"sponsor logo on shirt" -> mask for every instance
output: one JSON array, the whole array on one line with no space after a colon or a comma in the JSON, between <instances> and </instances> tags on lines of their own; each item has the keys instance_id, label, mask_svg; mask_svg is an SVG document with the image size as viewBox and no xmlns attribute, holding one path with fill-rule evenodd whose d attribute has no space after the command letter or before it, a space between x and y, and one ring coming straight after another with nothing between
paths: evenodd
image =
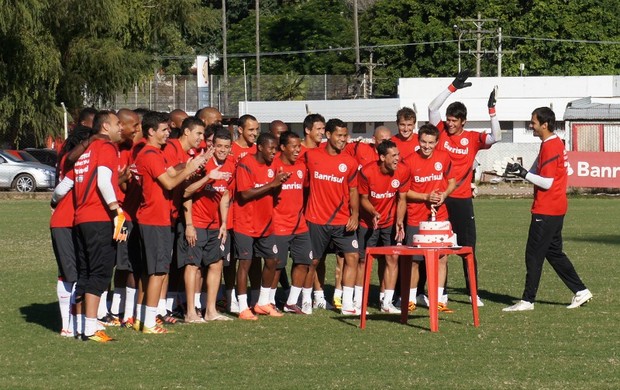
<instances>
[{"instance_id":1,"label":"sponsor logo on shirt","mask_svg":"<svg viewBox=\"0 0 620 390\"><path fill-rule=\"evenodd\" d=\"M439 173L441 174L433 174L426 176L414 176L414 181L417 183L422 183L434 181L439 181L443 180L443 173Z\"/></svg>"},{"instance_id":2,"label":"sponsor logo on shirt","mask_svg":"<svg viewBox=\"0 0 620 390\"><path fill-rule=\"evenodd\" d=\"M299 190L303 189L303 186L299 183L284 183L286 184L282 184L282 190Z\"/></svg>"},{"instance_id":3,"label":"sponsor logo on shirt","mask_svg":"<svg viewBox=\"0 0 620 390\"><path fill-rule=\"evenodd\" d=\"M448 152L455 154L466 155L467 155L469 151L468 148L464 148L464 149L456 147L451 146L449 142L445 140L444 147ZM462 139L465 140L467 139Z\"/></svg>"},{"instance_id":4,"label":"sponsor logo on shirt","mask_svg":"<svg viewBox=\"0 0 620 390\"><path fill-rule=\"evenodd\" d=\"M343 183L344 179L344 177L338 177L334 175L322 174L319 173L315 171L314 173L314 177L315 179L327 181L337 183ZM345 166L345 171L346 169L346 164ZM341 166L343 165L345 164L341 164Z\"/></svg>"},{"instance_id":5,"label":"sponsor logo on shirt","mask_svg":"<svg viewBox=\"0 0 620 390\"><path fill-rule=\"evenodd\" d=\"M393 198L395 195L395 193L393 192L377 193L373 191L370 191L370 194L372 198L379 199L386 199Z\"/></svg>"}]
</instances>

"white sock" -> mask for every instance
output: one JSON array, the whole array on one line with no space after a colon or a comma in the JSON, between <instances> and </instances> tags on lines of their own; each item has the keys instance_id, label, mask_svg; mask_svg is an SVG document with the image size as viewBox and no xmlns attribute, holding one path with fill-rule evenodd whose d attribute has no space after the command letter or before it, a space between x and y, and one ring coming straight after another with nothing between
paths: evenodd
<instances>
[{"instance_id":1,"label":"white sock","mask_svg":"<svg viewBox=\"0 0 620 390\"><path fill-rule=\"evenodd\" d=\"M259 296L257 304L259 306L261 306L269 304L269 300L270 290L272 290L268 287L261 287Z\"/></svg>"},{"instance_id":2,"label":"white sock","mask_svg":"<svg viewBox=\"0 0 620 390\"><path fill-rule=\"evenodd\" d=\"M226 301L227 301L229 305L235 302L239 303L238 302L235 289L234 288L232 289L227 289L225 293L226 293Z\"/></svg>"},{"instance_id":3,"label":"white sock","mask_svg":"<svg viewBox=\"0 0 620 390\"><path fill-rule=\"evenodd\" d=\"M57 286L57 293L60 311L62 323L62 330L72 330L71 323L71 298L73 286L73 283L65 282L58 279Z\"/></svg>"},{"instance_id":4,"label":"white sock","mask_svg":"<svg viewBox=\"0 0 620 390\"><path fill-rule=\"evenodd\" d=\"M341 290L343 289L335 289L334 292L334 298L342 298L343 291Z\"/></svg>"},{"instance_id":5,"label":"white sock","mask_svg":"<svg viewBox=\"0 0 620 390\"><path fill-rule=\"evenodd\" d=\"M159 299L157 309L157 314L160 315L164 316L167 314L166 309L166 300L164 299Z\"/></svg>"},{"instance_id":6,"label":"white sock","mask_svg":"<svg viewBox=\"0 0 620 390\"><path fill-rule=\"evenodd\" d=\"M312 297L311 299L312 293L312 289L311 287L309 288L302 288L302 304L305 303L312 303Z\"/></svg>"},{"instance_id":7,"label":"white sock","mask_svg":"<svg viewBox=\"0 0 620 390\"><path fill-rule=\"evenodd\" d=\"M438 287L438 301L441 303L446 304L447 302L447 295L445 295L445 301L444 298L444 288L442 287Z\"/></svg>"},{"instance_id":8,"label":"white sock","mask_svg":"<svg viewBox=\"0 0 620 390\"><path fill-rule=\"evenodd\" d=\"M361 306L363 294L363 286L359 286L357 284L354 288L354 301L356 305L357 306Z\"/></svg>"},{"instance_id":9,"label":"white sock","mask_svg":"<svg viewBox=\"0 0 620 390\"><path fill-rule=\"evenodd\" d=\"M384 301L385 293L386 292L380 292L379 297L380 302L383 302Z\"/></svg>"},{"instance_id":10,"label":"white sock","mask_svg":"<svg viewBox=\"0 0 620 390\"><path fill-rule=\"evenodd\" d=\"M409 299L410 302L416 302L417 292L417 288L410 288L410 292Z\"/></svg>"},{"instance_id":11,"label":"white sock","mask_svg":"<svg viewBox=\"0 0 620 390\"><path fill-rule=\"evenodd\" d=\"M387 290L387 288L384 292L383 305L386 306L387 306L393 303L392 302L394 294L394 290Z\"/></svg>"},{"instance_id":12,"label":"white sock","mask_svg":"<svg viewBox=\"0 0 620 390\"><path fill-rule=\"evenodd\" d=\"M156 307L146 306L145 310L144 321L144 327L152 328L152 327L156 326L156 319L158 308Z\"/></svg>"},{"instance_id":13,"label":"white sock","mask_svg":"<svg viewBox=\"0 0 620 390\"><path fill-rule=\"evenodd\" d=\"M345 310L349 310L353 309L354 305L353 302L353 298L354 288L352 287L348 287L344 286L343 289L342 309Z\"/></svg>"},{"instance_id":14,"label":"white sock","mask_svg":"<svg viewBox=\"0 0 620 390\"><path fill-rule=\"evenodd\" d=\"M101 295L98 308L97 318L102 318L106 316L108 314L107 299L108 292L104 291Z\"/></svg>"},{"instance_id":15,"label":"white sock","mask_svg":"<svg viewBox=\"0 0 620 390\"><path fill-rule=\"evenodd\" d=\"M272 288L270 289L269 298L269 303L274 305L276 304L275 299L277 289L276 288Z\"/></svg>"},{"instance_id":16,"label":"white sock","mask_svg":"<svg viewBox=\"0 0 620 390\"><path fill-rule=\"evenodd\" d=\"M118 316L120 312L120 308L121 304L124 299L125 288L115 288L113 294L112 301L110 309L111 314L112 314L118 317Z\"/></svg>"},{"instance_id":17,"label":"white sock","mask_svg":"<svg viewBox=\"0 0 620 390\"><path fill-rule=\"evenodd\" d=\"M238 297L239 309L240 313L249 308L248 305L248 298L247 294L240 294L242 295L238 295Z\"/></svg>"},{"instance_id":18,"label":"white sock","mask_svg":"<svg viewBox=\"0 0 620 390\"><path fill-rule=\"evenodd\" d=\"M145 306L141 304L136 304L136 313L135 320L143 322L144 320Z\"/></svg>"},{"instance_id":19,"label":"white sock","mask_svg":"<svg viewBox=\"0 0 620 390\"><path fill-rule=\"evenodd\" d=\"M75 332L78 334L84 334L85 329L84 331L85 318L84 314L78 314L80 315L76 315L76 325Z\"/></svg>"},{"instance_id":20,"label":"white sock","mask_svg":"<svg viewBox=\"0 0 620 390\"><path fill-rule=\"evenodd\" d=\"M177 296L178 295L176 291L172 292L168 292L166 296L166 309L171 312L174 310Z\"/></svg>"},{"instance_id":21,"label":"white sock","mask_svg":"<svg viewBox=\"0 0 620 390\"><path fill-rule=\"evenodd\" d=\"M324 291L322 290L317 290L319 291L314 291L314 298L315 302L317 302L325 300L324 293Z\"/></svg>"},{"instance_id":22,"label":"white sock","mask_svg":"<svg viewBox=\"0 0 620 390\"><path fill-rule=\"evenodd\" d=\"M298 301L300 293L301 293L302 289L301 287L296 287L291 285L288 298L287 301L287 305L296 305Z\"/></svg>"},{"instance_id":23,"label":"white sock","mask_svg":"<svg viewBox=\"0 0 620 390\"><path fill-rule=\"evenodd\" d=\"M85 321L84 336L92 336L97 330L97 319L95 318L85 318Z\"/></svg>"},{"instance_id":24,"label":"white sock","mask_svg":"<svg viewBox=\"0 0 620 390\"><path fill-rule=\"evenodd\" d=\"M260 290L258 289L253 289L251 290L250 291L250 306L255 306L257 303L259 299L260 295Z\"/></svg>"},{"instance_id":25,"label":"white sock","mask_svg":"<svg viewBox=\"0 0 620 390\"><path fill-rule=\"evenodd\" d=\"M134 288L126 287L124 316L123 321L127 321L130 318L134 316L134 312L136 305L136 294L137 290Z\"/></svg>"},{"instance_id":26,"label":"white sock","mask_svg":"<svg viewBox=\"0 0 620 390\"><path fill-rule=\"evenodd\" d=\"M202 308L201 303L201 298L200 293L195 293L194 296L195 307L196 309L200 309ZM189 308L188 309L189 311Z\"/></svg>"}]
</instances>

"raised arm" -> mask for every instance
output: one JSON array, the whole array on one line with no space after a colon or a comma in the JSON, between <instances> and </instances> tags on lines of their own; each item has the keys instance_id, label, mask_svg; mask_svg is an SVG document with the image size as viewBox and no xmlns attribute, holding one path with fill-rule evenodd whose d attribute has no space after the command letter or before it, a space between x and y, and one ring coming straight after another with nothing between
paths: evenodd
<instances>
[{"instance_id":1,"label":"raised arm","mask_svg":"<svg viewBox=\"0 0 620 390\"><path fill-rule=\"evenodd\" d=\"M450 95L458 90L471 86L473 84L470 82L466 82L470 74L470 71L466 69L458 73L456 77L452 83L443 91L430 103L428 108L429 120L430 123L436 126L441 122L441 115L439 111L441 107L445 102Z\"/></svg>"}]
</instances>

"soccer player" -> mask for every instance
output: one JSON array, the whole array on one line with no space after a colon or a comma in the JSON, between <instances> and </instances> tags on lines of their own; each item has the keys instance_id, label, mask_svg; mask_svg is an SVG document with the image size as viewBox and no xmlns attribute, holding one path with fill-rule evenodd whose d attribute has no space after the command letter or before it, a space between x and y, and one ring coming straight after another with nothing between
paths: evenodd
<instances>
[{"instance_id":1,"label":"soccer player","mask_svg":"<svg viewBox=\"0 0 620 390\"><path fill-rule=\"evenodd\" d=\"M256 141L260 131L260 125L256 118L251 115L247 114L240 117L238 121L238 129L239 135L236 141L233 143L231 153L236 163L237 162L247 155L257 153Z\"/></svg>"},{"instance_id":2,"label":"soccer player","mask_svg":"<svg viewBox=\"0 0 620 390\"><path fill-rule=\"evenodd\" d=\"M543 263L546 258L565 285L575 294L567 308L572 309L580 306L592 299L592 294L586 287L578 275L573 265L563 250L562 232L564 219L567 209L567 196L566 198L568 156L562 141L555 133L555 114L550 108L540 107L533 111L529 127L533 131L533 135L540 138L542 142L535 164L529 172L518 163L508 164L507 172L517 175L534 184L534 201L531 209L532 213L525 253L526 272L525 285L521 301L502 310L508 312L533 310L542 272Z\"/></svg>"},{"instance_id":3,"label":"soccer player","mask_svg":"<svg viewBox=\"0 0 620 390\"><path fill-rule=\"evenodd\" d=\"M180 109L175 109L170 112L170 117L169 124L171 131L170 139L175 139L180 137L182 133L182 124L185 119L189 116L186 112Z\"/></svg>"},{"instance_id":4,"label":"soccer player","mask_svg":"<svg viewBox=\"0 0 620 390\"><path fill-rule=\"evenodd\" d=\"M396 114L398 130L398 134L394 135L391 140L397 145L401 155L401 159L405 159L415 152L419 147L417 134L413 131L415 130L417 117L415 111L408 107L403 107Z\"/></svg>"},{"instance_id":5,"label":"soccer player","mask_svg":"<svg viewBox=\"0 0 620 390\"><path fill-rule=\"evenodd\" d=\"M351 157L341 153L345 146L348 135L347 125L339 119L330 119L325 126L325 134L328 140L325 147L311 149L306 152L305 160L309 173L309 194L306 211L306 218L309 223L309 229L312 242L314 258L304 285L305 289L311 287L313 281L317 266L330 241L333 240L335 244L344 254L345 262L342 279L343 289L343 299L341 312L346 315L360 315L360 307L354 306L353 295L359 258L357 236L356 232L359 222L359 197L357 189L357 162ZM302 304L307 298L302 292Z\"/></svg>"},{"instance_id":6,"label":"soccer player","mask_svg":"<svg viewBox=\"0 0 620 390\"><path fill-rule=\"evenodd\" d=\"M194 115L199 118L204 122L205 126L208 126L212 124L221 124L223 119L222 114L216 108L212 107L203 107Z\"/></svg>"},{"instance_id":7,"label":"soccer player","mask_svg":"<svg viewBox=\"0 0 620 390\"><path fill-rule=\"evenodd\" d=\"M116 196L118 183L118 173L119 161L117 144L121 139L120 121L112 111L99 111L94 119L93 128L101 137L92 141L67 175L55 190L52 200L55 204L73 188L74 195L75 219L78 253L77 257L78 275L75 291L75 296L78 334L82 333L82 339L105 343L114 340L103 331L97 329L97 311L101 295L111 281L116 253L116 240L123 240L127 237L122 231L125 218L123 211L119 206ZM79 324L82 317L83 323Z\"/></svg>"},{"instance_id":8,"label":"soccer player","mask_svg":"<svg viewBox=\"0 0 620 390\"><path fill-rule=\"evenodd\" d=\"M456 180L454 176L452 160L447 153L436 149L440 134L439 130L431 124L424 124L419 130L418 135L420 148L413 154L405 160L405 164L410 168L411 184L407 197L408 202L407 211L407 243L412 246L413 235L418 233L420 222L429 220L444 221L448 220L448 211L444 203L446 198L453 192L456 186ZM453 312L447 306L447 296L443 294L444 290L447 270L447 255L439 259L438 283L439 311L446 312ZM413 264L410 288L410 299L414 299L417 295L419 272L419 264L416 260ZM409 301L409 311L415 310L415 302Z\"/></svg>"},{"instance_id":9,"label":"soccer player","mask_svg":"<svg viewBox=\"0 0 620 390\"><path fill-rule=\"evenodd\" d=\"M273 215L274 234L278 251L278 265L271 292L273 299L279 278L278 274L285 268L290 250L293 265L291 273L292 283L284 311L299 314L308 314L312 312L311 301L306 301L304 305L300 308L297 303L312 259L312 248L307 223L304 216L304 189L308 184L307 170L305 164L298 158L301 147L300 137L292 131L286 131L281 134L279 142L280 155L274 159L273 167L276 172L282 171L290 176L282 186L275 199L275 205Z\"/></svg>"},{"instance_id":10,"label":"soccer player","mask_svg":"<svg viewBox=\"0 0 620 390\"><path fill-rule=\"evenodd\" d=\"M52 204L52 215L50 219L50 229L53 249L58 267L57 293L62 323L60 335L64 337L73 337L75 333L75 317L71 309L71 300L77 278L75 232L73 228L74 212L73 196L69 193L56 204ZM58 168L61 182L68 172L72 170L73 164L66 164L67 153L80 143L90 137L90 127L80 126L74 129L71 135L65 142L59 154L59 161Z\"/></svg>"},{"instance_id":11,"label":"soccer player","mask_svg":"<svg viewBox=\"0 0 620 390\"><path fill-rule=\"evenodd\" d=\"M360 225L358 229L360 264L364 263L366 246L393 245L403 240L405 236L404 223L407 207L406 195L409 188L409 168L405 165L400 163L400 156L399 151L395 143L387 139L376 146L379 157L378 161L368 163L360 170L359 183L360 205ZM392 303L398 270L398 255L387 255L386 260L386 267L383 277L384 295L381 310L387 313L401 313ZM364 266L358 266L356 288L363 285Z\"/></svg>"},{"instance_id":12,"label":"soccer player","mask_svg":"<svg viewBox=\"0 0 620 390\"><path fill-rule=\"evenodd\" d=\"M158 303L164 282L170 268L173 245L172 216L170 191L185 180L204 164L205 160L204 154L189 159L186 164L176 167L169 167L162 150L169 136L168 115L160 112L149 112L144 115L142 122L143 135L146 139L146 144L138 154L135 163L141 186L143 190L143 198L137 213L137 217L143 242L146 265L146 271L143 276L143 282L145 286L145 297L137 306L137 316L133 329L142 329L143 333L156 334L163 334L168 332L165 328L157 324L156 320Z\"/></svg>"},{"instance_id":13,"label":"soccer player","mask_svg":"<svg viewBox=\"0 0 620 390\"><path fill-rule=\"evenodd\" d=\"M207 267L207 275L205 282L207 288L206 307L204 320L197 316L194 310L187 310L185 322L203 322L207 320L225 320L230 318L218 313L216 309L216 300L222 274L223 258L229 263L230 254L225 252L228 242L227 219L235 167L233 161L229 157L232 140L229 132L219 126L220 130L214 134L214 155L206 164L204 169L208 173L202 178L188 186L183 194L185 198L191 197L191 210L186 205L185 212L185 219L186 223L185 238L189 246L189 250L185 259L179 258L185 265L186 269L197 268L201 266ZM191 297L195 291L193 281L190 276L186 281L187 300L189 309L195 300Z\"/></svg>"},{"instance_id":14,"label":"soccer player","mask_svg":"<svg viewBox=\"0 0 620 390\"><path fill-rule=\"evenodd\" d=\"M305 117L303 122L304 130L304 139L301 144L301 149L299 158L303 158L303 156L307 150L315 148L321 145L323 137L325 134L325 126L326 122L324 117L319 114L310 114Z\"/></svg>"},{"instance_id":15,"label":"soccer player","mask_svg":"<svg viewBox=\"0 0 620 390\"><path fill-rule=\"evenodd\" d=\"M490 117L491 133L464 130L467 117L467 110L464 104L460 102L453 102L446 108L446 122L442 121L439 109L450 95L460 89L471 86L471 82L466 82L470 71L464 70L458 74L450 86L436 97L429 105L429 122L437 127L440 131L440 138L437 150L446 151L450 156L457 183L457 187L446 201L450 220L460 246L471 246L474 251L474 261L477 275L477 261L475 256L476 232L471 185L474 159L479 150L489 148L495 143L501 140L501 130L495 109L496 102L495 95L495 89L491 92L488 102L488 109ZM467 289L469 288L466 263L463 256L463 268ZM478 298L478 306L483 306L483 302Z\"/></svg>"},{"instance_id":16,"label":"soccer player","mask_svg":"<svg viewBox=\"0 0 620 390\"><path fill-rule=\"evenodd\" d=\"M275 120L270 123L269 128L269 132L275 136L278 141L281 135L281 134L289 130L287 124L280 120Z\"/></svg>"}]
</instances>

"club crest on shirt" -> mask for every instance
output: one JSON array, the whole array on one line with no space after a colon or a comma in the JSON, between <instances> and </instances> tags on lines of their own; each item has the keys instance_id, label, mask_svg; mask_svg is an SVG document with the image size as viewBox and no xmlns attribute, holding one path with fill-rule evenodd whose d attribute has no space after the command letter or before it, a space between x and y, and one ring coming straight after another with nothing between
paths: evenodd
<instances>
[{"instance_id":1,"label":"club crest on shirt","mask_svg":"<svg viewBox=\"0 0 620 390\"><path fill-rule=\"evenodd\" d=\"M437 171L441 171L443 167L442 163L440 162L436 162L434 165L434 169Z\"/></svg>"},{"instance_id":2,"label":"club crest on shirt","mask_svg":"<svg viewBox=\"0 0 620 390\"><path fill-rule=\"evenodd\" d=\"M269 169L268 170L268 176L269 178L273 178L274 176L274 172L271 168Z\"/></svg>"},{"instance_id":3,"label":"club crest on shirt","mask_svg":"<svg viewBox=\"0 0 620 390\"><path fill-rule=\"evenodd\" d=\"M297 175L299 179L303 179L303 174L302 170L298 170L297 173Z\"/></svg>"},{"instance_id":4,"label":"club crest on shirt","mask_svg":"<svg viewBox=\"0 0 620 390\"><path fill-rule=\"evenodd\" d=\"M347 170L347 165L343 163L341 163L338 168L340 172L345 173Z\"/></svg>"},{"instance_id":5,"label":"club crest on shirt","mask_svg":"<svg viewBox=\"0 0 620 390\"><path fill-rule=\"evenodd\" d=\"M469 140L466 138L462 138L460 141L461 145L463 146L467 146L469 144Z\"/></svg>"},{"instance_id":6,"label":"club crest on shirt","mask_svg":"<svg viewBox=\"0 0 620 390\"><path fill-rule=\"evenodd\" d=\"M391 184L392 188L398 188L400 185L400 181L397 179L393 179L395 180L392 180Z\"/></svg>"}]
</instances>

